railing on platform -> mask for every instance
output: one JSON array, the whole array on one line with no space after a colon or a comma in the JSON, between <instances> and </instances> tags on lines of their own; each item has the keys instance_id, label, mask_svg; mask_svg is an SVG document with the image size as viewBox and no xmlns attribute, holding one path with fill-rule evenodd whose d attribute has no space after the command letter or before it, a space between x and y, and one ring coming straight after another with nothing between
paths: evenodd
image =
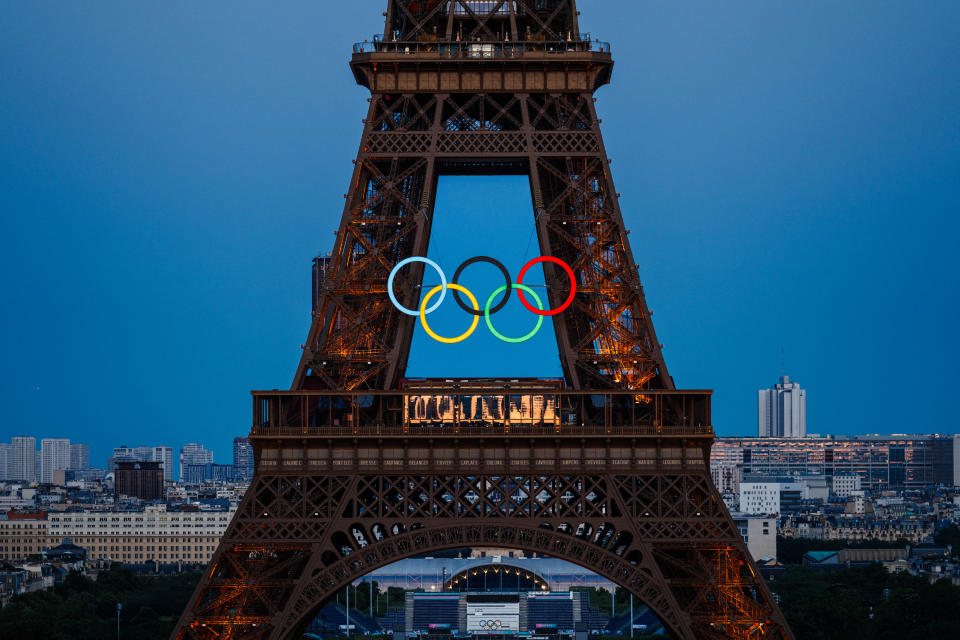
<instances>
[{"instance_id":1,"label":"railing on platform","mask_svg":"<svg viewBox=\"0 0 960 640\"><path fill-rule=\"evenodd\" d=\"M393 41L385 40L380 36L375 36L372 40L355 43L353 47L353 54L377 53L401 54L450 59L488 59L519 58L529 55L555 54L577 52L611 54L610 43L590 39L587 33L587 38L561 41L529 40L514 42L502 40L451 41L429 40L405 41Z\"/></svg>"},{"instance_id":2,"label":"railing on platform","mask_svg":"<svg viewBox=\"0 0 960 640\"><path fill-rule=\"evenodd\" d=\"M710 434L710 391L571 391L551 389L540 391L523 390L495 393L490 390L446 389L398 392L253 391L254 415L252 436L286 435L345 436L354 435L423 435L436 436L459 435L657 435Z\"/></svg>"}]
</instances>

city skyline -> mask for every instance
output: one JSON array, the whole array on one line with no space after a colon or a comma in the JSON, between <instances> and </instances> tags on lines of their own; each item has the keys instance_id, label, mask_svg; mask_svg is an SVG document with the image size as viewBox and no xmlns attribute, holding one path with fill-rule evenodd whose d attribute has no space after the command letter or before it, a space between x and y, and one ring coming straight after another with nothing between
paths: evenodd
<instances>
[{"instance_id":1,"label":"city skyline","mask_svg":"<svg viewBox=\"0 0 960 640\"><path fill-rule=\"evenodd\" d=\"M370 0L327 9L301 2L280 15L253 5L227 12L213 5L165 10L105 2L92 9L39 4L9 7L0 30L0 113L9 126L0 133L0 207L10 214L10 249L2 255L4 301L17 313L4 316L4 368L0 396L11 410L0 425L0 441L24 433L89 442L93 460L102 460L113 446L150 444L153 434L168 434L169 447L201 439L226 461L232 438L250 430L250 389L287 388L309 324L310 260L330 250L367 95L351 82L346 61L353 43L378 30L382 1ZM806 427L813 433L890 433L904 430L884 404L852 406L849 391L879 372L908 371L923 375L925 398L915 404L915 421L950 433L956 425L941 423L959 375L953 364L959 340L952 328L960 270L949 243L958 230L957 85L943 82L959 64L956 3L851 2L825 10L786 3L698 6L584 2L584 29L614 44L615 82L597 95L627 228L632 229L640 274L669 369L678 387L714 389L714 424L721 435L750 434L755 423L755 392L775 378L783 349L786 369L814 396ZM528 252L533 217L525 178L511 176L481 182L468 178L441 178L431 255L445 266L481 252L502 257L514 274ZM559 372L552 332L546 328L529 344L503 349L480 334L460 347L431 344L416 330L409 375L445 374L449 364L477 376L519 369L548 377ZM346 27L317 35L320 15ZM327 100L323 86L342 86L342 99ZM453 310L438 326L460 326ZM322 121L343 122L335 131L320 127ZM483 267L474 280L488 290Z\"/></svg>"}]
</instances>

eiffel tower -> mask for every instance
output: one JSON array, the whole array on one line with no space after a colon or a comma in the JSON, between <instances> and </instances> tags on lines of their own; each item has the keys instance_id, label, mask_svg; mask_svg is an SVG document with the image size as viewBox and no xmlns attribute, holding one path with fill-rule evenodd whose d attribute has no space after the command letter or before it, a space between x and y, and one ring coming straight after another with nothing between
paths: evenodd
<instances>
[{"instance_id":1,"label":"eiffel tower","mask_svg":"<svg viewBox=\"0 0 960 640\"><path fill-rule=\"evenodd\" d=\"M323 272L308 338L290 391L253 392L255 477L172 635L172 640L298 639L323 602L370 571L407 557L472 546L518 549L564 559L603 576L642 599L675 638L793 638L708 474L711 443L710 391L677 391L663 360L625 230L594 103L594 92L609 81L613 64L609 46L580 31L575 0L388 0L384 33L354 46L350 69L371 96L334 250ZM566 384L526 380L403 381L416 317L398 311L386 292L389 274L406 257L426 256L439 175L528 175L541 255L563 259L576 274L573 305L552 318ZM403 306L417 308L424 265L414 262L398 274L392 288ZM574 284L559 265L546 261L547 302L552 309L564 304Z\"/></svg>"}]
</instances>

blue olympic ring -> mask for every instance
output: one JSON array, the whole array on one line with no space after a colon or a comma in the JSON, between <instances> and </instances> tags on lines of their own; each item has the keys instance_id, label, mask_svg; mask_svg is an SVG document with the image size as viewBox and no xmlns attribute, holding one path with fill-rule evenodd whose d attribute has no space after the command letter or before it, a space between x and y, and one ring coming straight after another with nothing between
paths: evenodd
<instances>
[{"instance_id":1,"label":"blue olympic ring","mask_svg":"<svg viewBox=\"0 0 960 640\"><path fill-rule=\"evenodd\" d=\"M387 289L390 300L397 309L403 313L412 316L419 317L421 311L417 310L411 310L401 305L395 296L393 290L393 285L396 274L402 267L410 263L417 262L421 262L434 268L440 276L441 282L441 288L440 295L436 302L429 308L424 311L427 314L431 313L441 305L446 295L448 287L444 272L436 262L424 257L415 256L403 260L396 265L390 273L387 284Z\"/></svg>"}]
</instances>

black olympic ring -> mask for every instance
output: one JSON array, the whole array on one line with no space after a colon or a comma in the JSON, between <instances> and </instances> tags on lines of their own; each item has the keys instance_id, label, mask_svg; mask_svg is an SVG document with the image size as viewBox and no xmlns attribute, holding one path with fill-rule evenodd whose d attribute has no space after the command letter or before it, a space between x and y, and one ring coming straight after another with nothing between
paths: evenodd
<instances>
[{"instance_id":1,"label":"black olympic ring","mask_svg":"<svg viewBox=\"0 0 960 640\"><path fill-rule=\"evenodd\" d=\"M504 265L496 259L486 256L475 256L462 263L457 269L452 280L452 284L458 284L458 280L463 270L470 265L477 262L487 262L497 267L502 273L505 279L506 287L505 294L500 302L489 311L491 316L500 310L505 306L509 299L512 288L512 282L510 274ZM482 309L478 310L470 308L461 298L458 290L452 289L454 299L461 308L472 315L484 317L485 313Z\"/></svg>"}]
</instances>

